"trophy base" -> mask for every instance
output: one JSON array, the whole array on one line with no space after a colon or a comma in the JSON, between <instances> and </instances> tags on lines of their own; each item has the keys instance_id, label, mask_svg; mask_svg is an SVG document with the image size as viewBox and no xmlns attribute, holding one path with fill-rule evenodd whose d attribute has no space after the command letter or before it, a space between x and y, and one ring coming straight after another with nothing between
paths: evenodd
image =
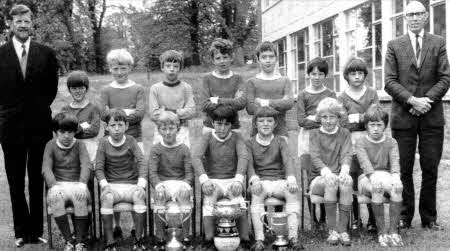
<instances>
[{"instance_id":1,"label":"trophy base","mask_svg":"<svg viewBox=\"0 0 450 251\"><path fill-rule=\"evenodd\" d=\"M214 238L214 244L218 251L234 251L238 248L240 243L240 239L237 235L237 237L221 237L217 236L215 237Z\"/></svg>"}]
</instances>

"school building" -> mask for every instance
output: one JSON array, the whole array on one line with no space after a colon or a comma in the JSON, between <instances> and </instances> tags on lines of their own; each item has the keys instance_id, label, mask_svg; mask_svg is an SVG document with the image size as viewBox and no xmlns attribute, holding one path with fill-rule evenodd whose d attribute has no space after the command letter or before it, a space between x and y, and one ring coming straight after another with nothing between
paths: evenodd
<instances>
[{"instance_id":1,"label":"school building","mask_svg":"<svg viewBox=\"0 0 450 251\"><path fill-rule=\"evenodd\" d=\"M308 60L318 56L324 57L328 61L330 69L326 82L327 86L337 92L343 91L347 84L342 75L344 65L348 59L353 56L364 58L368 65L369 71L367 79L368 85L376 89L381 99L385 105L389 105L390 98L384 90L384 59L388 41L407 32L406 21L404 17L405 9L410 0L260 0L261 12L262 39L277 43L279 54L279 72L291 79L296 93L307 85L306 71ZM447 42L447 48L450 48L450 34L446 32L446 28L450 23L450 6L450 0L420 0L426 8L429 14L429 20L425 28L427 32L443 36ZM447 122L445 144L450 143L450 93L447 93L444 104ZM450 149L444 146L444 158L450 159Z\"/></svg>"}]
</instances>

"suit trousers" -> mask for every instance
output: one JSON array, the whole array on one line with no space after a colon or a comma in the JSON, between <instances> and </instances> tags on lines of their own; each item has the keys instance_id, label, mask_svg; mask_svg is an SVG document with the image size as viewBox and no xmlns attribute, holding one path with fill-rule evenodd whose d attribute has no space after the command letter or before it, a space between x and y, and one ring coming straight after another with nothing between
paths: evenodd
<instances>
[{"instance_id":1,"label":"suit trousers","mask_svg":"<svg viewBox=\"0 0 450 251\"><path fill-rule=\"evenodd\" d=\"M51 138L51 133L48 132L38 136L25 136L25 142L2 142L5 160L5 167L7 178L9 185L10 195L12 207L15 237L18 238L36 238L42 236L43 232L43 192L44 186L42 174L42 162L44 149L46 144ZM25 193L25 172L29 173L28 174L29 207L27 203Z\"/></svg>"},{"instance_id":2,"label":"suit trousers","mask_svg":"<svg viewBox=\"0 0 450 251\"><path fill-rule=\"evenodd\" d=\"M392 136L397 140L399 149L400 159L400 166L401 180L404 187L402 195L403 199L401 218L410 224L414 216L415 206L415 195L413 179L413 169L414 165L417 141L418 138L418 147L420 158L420 166L422 174L421 188L419 202L419 213L423 224L427 224L432 221L436 221L437 217L436 204L436 189L438 173L438 168L442 154L444 135L444 127L422 127L420 121L415 127L408 129L392 129Z\"/></svg>"}]
</instances>

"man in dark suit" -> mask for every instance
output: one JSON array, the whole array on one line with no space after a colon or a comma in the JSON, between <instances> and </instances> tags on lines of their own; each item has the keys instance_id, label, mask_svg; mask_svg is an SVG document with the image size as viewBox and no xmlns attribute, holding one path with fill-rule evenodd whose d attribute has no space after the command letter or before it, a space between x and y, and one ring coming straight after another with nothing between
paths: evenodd
<instances>
[{"instance_id":1,"label":"man in dark suit","mask_svg":"<svg viewBox=\"0 0 450 251\"><path fill-rule=\"evenodd\" d=\"M405 228L410 227L414 215L415 203L414 197L413 170L417 138L419 139L420 166L422 171L422 180L419 205L419 211L421 218L422 226L434 230L442 230L441 226L436 223L437 218L436 205L436 187L438 172L438 168L442 153L445 121L442 100L450 86L450 70L446 50L445 41L442 37L423 32L428 16L425 7L417 1L412 1L407 5L405 17L408 25L408 33L393 40L389 41L386 54L385 69L385 91L392 96L391 120L392 136L397 140L400 154L401 178L404 186L403 195L403 205L401 216L400 227Z\"/></svg>"},{"instance_id":2,"label":"man in dark suit","mask_svg":"<svg viewBox=\"0 0 450 251\"><path fill-rule=\"evenodd\" d=\"M14 36L9 42L0 47L0 142L3 148L5 160L5 168L9 185L13 216L15 234L17 247L23 246L27 241L31 243L43 243L47 241L41 237L43 232L43 181L41 171L43 151L47 142L52 137L51 128L51 113L50 106L56 96L58 80L57 70L58 70L55 54L51 48L29 40L32 26L31 11L26 5L14 5L9 13L12 17L11 29ZM29 205L28 207L24 192L25 170L28 174Z\"/></svg>"}]
</instances>

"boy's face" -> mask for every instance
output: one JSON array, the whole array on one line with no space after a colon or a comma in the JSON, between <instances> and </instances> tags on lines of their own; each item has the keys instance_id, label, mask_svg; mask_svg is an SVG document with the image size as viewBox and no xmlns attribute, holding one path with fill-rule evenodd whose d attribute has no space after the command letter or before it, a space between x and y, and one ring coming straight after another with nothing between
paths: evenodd
<instances>
[{"instance_id":1,"label":"boy's face","mask_svg":"<svg viewBox=\"0 0 450 251\"><path fill-rule=\"evenodd\" d=\"M365 73L362 71L354 71L348 73L348 77L349 81L348 80L349 85L355 87L359 87L363 85L364 83L365 77Z\"/></svg>"},{"instance_id":2,"label":"boy's face","mask_svg":"<svg viewBox=\"0 0 450 251\"><path fill-rule=\"evenodd\" d=\"M261 52L258 59L259 59L260 66L262 71L266 73L273 73L274 71L277 60L277 58L274 52L272 51L264 51L262 52Z\"/></svg>"},{"instance_id":3,"label":"boy's face","mask_svg":"<svg viewBox=\"0 0 450 251\"><path fill-rule=\"evenodd\" d=\"M369 137L376 141L381 139L383 137L385 128L386 126L383 121L369 121L366 126L367 126L367 132Z\"/></svg>"},{"instance_id":4,"label":"boy's face","mask_svg":"<svg viewBox=\"0 0 450 251\"><path fill-rule=\"evenodd\" d=\"M165 76L165 77L168 82L176 82L178 79L178 74L180 70L180 63L176 62L164 62L162 70Z\"/></svg>"},{"instance_id":5,"label":"boy's face","mask_svg":"<svg viewBox=\"0 0 450 251\"><path fill-rule=\"evenodd\" d=\"M320 70L316 67L315 66L309 75L310 81L310 82L313 88L318 89L322 88L324 85L325 78L326 76L324 72L318 71Z\"/></svg>"},{"instance_id":6,"label":"boy's face","mask_svg":"<svg viewBox=\"0 0 450 251\"><path fill-rule=\"evenodd\" d=\"M321 114L320 118L323 129L328 132L332 132L336 127L339 121L339 119L337 115L333 113L329 112L325 112Z\"/></svg>"},{"instance_id":7,"label":"boy's face","mask_svg":"<svg viewBox=\"0 0 450 251\"><path fill-rule=\"evenodd\" d=\"M84 100L86 93L87 92L86 87L82 86L77 86L79 87L71 87L70 86L69 91L72 97L76 102L80 102Z\"/></svg>"},{"instance_id":8,"label":"boy's face","mask_svg":"<svg viewBox=\"0 0 450 251\"><path fill-rule=\"evenodd\" d=\"M272 135L273 133L273 131L276 125L276 122L274 117L257 117L256 120L256 124L257 130L259 134L266 137Z\"/></svg>"},{"instance_id":9,"label":"boy's face","mask_svg":"<svg viewBox=\"0 0 450 251\"><path fill-rule=\"evenodd\" d=\"M158 131L161 136L162 136L163 140L163 142L167 145L172 145L176 143L176 138L178 130L178 129L177 125L173 124L163 124L158 127Z\"/></svg>"},{"instance_id":10,"label":"boy's face","mask_svg":"<svg viewBox=\"0 0 450 251\"><path fill-rule=\"evenodd\" d=\"M56 132L56 137L59 143L66 147L68 147L72 142L75 135L75 132L70 131L58 130Z\"/></svg>"},{"instance_id":11,"label":"boy's face","mask_svg":"<svg viewBox=\"0 0 450 251\"><path fill-rule=\"evenodd\" d=\"M115 142L119 142L122 140L125 133L128 128L128 123L124 121L117 121L113 119L115 118L111 118L109 122L108 121L107 129L111 137Z\"/></svg>"},{"instance_id":12,"label":"boy's face","mask_svg":"<svg viewBox=\"0 0 450 251\"><path fill-rule=\"evenodd\" d=\"M232 126L232 123L225 120L220 120L222 121L213 121L213 126L215 130L215 132L218 137L222 139L226 138L229 134L231 130Z\"/></svg>"},{"instance_id":13,"label":"boy's face","mask_svg":"<svg viewBox=\"0 0 450 251\"><path fill-rule=\"evenodd\" d=\"M131 71L131 69L130 65L126 64L113 63L109 65L110 71L114 79L118 84L122 84L127 83L128 79L128 76Z\"/></svg>"},{"instance_id":14,"label":"boy's face","mask_svg":"<svg viewBox=\"0 0 450 251\"><path fill-rule=\"evenodd\" d=\"M221 51L216 51L214 54L213 59L213 63L219 73L222 73L226 74L230 70L231 64L233 59L231 55L227 54L223 54L219 52Z\"/></svg>"}]
</instances>

